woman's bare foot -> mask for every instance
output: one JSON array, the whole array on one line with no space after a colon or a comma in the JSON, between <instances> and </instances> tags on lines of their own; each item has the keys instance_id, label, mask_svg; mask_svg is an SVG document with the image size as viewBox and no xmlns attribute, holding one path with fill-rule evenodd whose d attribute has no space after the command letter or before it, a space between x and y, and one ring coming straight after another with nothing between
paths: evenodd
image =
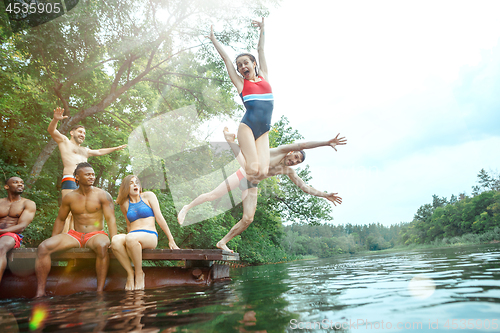
<instances>
[{"instance_id":1,"label":"woman's bare foot","mask_svg":"<svg viewBox=\"0 0 500 333\"><path fill-rule=\"evenodd\" d=\"M226 245L227 244L223 244L220 240L216 245L218 248L229 252L234 253L234 251L229 249Z\"/></svg>"},{"instance_id":2,"label":"woman's bare foot","mask_svg":"<svg viewBox=\"0 0 500 333\"><path fill-rule=\"evenodd\" d=\"M134 279L134 275L132 274L127 276L127 282L126 280L125 290L129 291L134 290L135 286Z\"/></svg>"},{"instance_id":3,"label":"woman's bare foot","mask_svg":"<svg viewBox=\"0 0 500 333\"><path fill-rule=\"evenodd\" d=\"M136 276L135 283L135 290L144 290L145 286L145 280L144 282L145 276L145 274L143 273L141 274L138 275L140 276Z\"/></svg>"},{"instance_id":4,"label":"woman's bare foot","mask_svg":"<svg viewBox=\"0 0 500 333\"><path fill-rule=\"evenodd\" d=\"M185 218L188 211L187 205L185 205L181 210L178 215L178 223L182 226L183 223Z\"/></svg>"},{"instance_id":5,"label":"woman's bare foot","mask_svg":"<svg viewBox=\"0 0 500 333\"><path fill-rule=\"evenodd\" d=\"M175 241L169 241L169 248L172 249L181 249L176 245Z\"/></svg>"}]
</instances>

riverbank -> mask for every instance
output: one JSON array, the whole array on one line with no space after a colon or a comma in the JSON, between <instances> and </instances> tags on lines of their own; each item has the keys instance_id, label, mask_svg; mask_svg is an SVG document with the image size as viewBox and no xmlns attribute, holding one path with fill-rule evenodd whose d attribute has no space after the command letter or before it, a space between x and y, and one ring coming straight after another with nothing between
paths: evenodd
<instances>
[{"instance_id":1,"label":"riverbank","mask_svg":"<svg viewBox=\"0 0 500 333\"><path fill-rule=\"evenodd\" d=\"M464 246L493 244L500 243L500 228L495 228L494 230L489 232L478 235L474 234L466 234L459 237L446 238L435 241L429 244L413 244L407 245L399 244L393 247L381 250L372 251L368 250L357 251L353 253L346 253L334 255L326 258L340 258L344 256L357 255L363 255L379 253L381 254L394 252L427 249L434 249L458 247ZM290 261L308 260L319 259L319 256L307 255Z\"/></svg>"}]
</instances>

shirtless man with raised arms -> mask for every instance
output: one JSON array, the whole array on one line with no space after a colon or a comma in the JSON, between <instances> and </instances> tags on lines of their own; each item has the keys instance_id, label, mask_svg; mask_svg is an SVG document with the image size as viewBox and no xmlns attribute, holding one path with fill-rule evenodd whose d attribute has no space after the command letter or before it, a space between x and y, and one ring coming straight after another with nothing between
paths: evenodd
<instances>
[{"instance_id":1,"label":"shirtless man with raised arms","mask_svg":"<svg viewBox=\"0 0 500 333\"><path fill-rule=\"evenodd\" d=\"M212 201L218 199L228 192L238 187L242 190L243 208L243 217L229 232L224 238L217 243L217 247L224 250L232 252L226 245L231 239L240 234L252 223L256 209L257 201L257 186L247 180L244 168L245 160L235 143L235 134L229 133L226 127L224 133L225 139L231 146L242 168L230 176L215 189L211 192L200 195L189 204L184 206L178 214L178 221L182 226L187 213L190 209L207 201ZM304 149L310 149L325 146L330 146L337 152L336 145L345 145L347 140L343 137L339 138L339 134L334 138L327 141L314 141L289 144L270 149L270 163L268 172L255 179L259 180L258 181L281 174L285 175L304 192L318 197L322 197L336 204L341 204L342 199L335 195L338 193L325 193L308 186L296 173L291 167L303 162L305 158L305 154Z\"/></svg>"},{"instance_id":2,"label":"shirtless man with raised arms","mask_svg":"<svg viewBox=\"0 0 500 333\"><path fill-rule=\"evenodd\" d=\"M64 109L59 107L54 110L54 116L48 127L48 131L51 136L58 145L63 163L62 194L62 198L66 195L77 188L73 174L77 164L81 162L87 162L88 157L105 155L115 151L124 149L127 145L123 145L111 148L103 148L95 150L80 146L84 141L86 134L84 126L80 125L73 127L70 132L71 138L69 139L57 130L57 124L59 120L62 120L69 117L63 115ZM71 215L69 215L64 227L64 232L73 227L70 225Z\"/></svg>"},{"instance_id":3,"label":"shirtless man with raised arms","mask_svg":"<svg viewBox=\"0 0 500 333\"><path fill-rule=\"evenodd\" d=\"M96 252L97 292L103 291L109 264L109 258L108 249L110 245L110 239L117 234L113 200L110 194L103 190L93 186L95 175L94 171L89 163L84 162L78 164L74 172L75 179L80 187L64 196L58 215L54 223L52 237L39 244L35 266L37 281L37 292L36 297L44 296L47 278L51 268L51 254L58 251L62 251L74 248L88 247ZM66 233L62 233L65 220L70 211L73 215L75 230L70 230ZM103 230L103 218L106 218L110 238Z\"/></svg>"},{"instance_id":4,"label":"shirtless man with raised arms","mask_svg":"<svg viewBox=\"0 0 500 333\"><path fill-rule=\"evenodd\" d=\"M20 235L33 220L36 210L36 205L32 200L20 197L24 190L24 183L22 179L18 177L10 177L6 182L4 187L7 191L9 197L0 199L0 283L7 264L7 260L6 256L7 252L14 248L19 248L22 241L22 235Z\"/></svg>"}]
</instances>

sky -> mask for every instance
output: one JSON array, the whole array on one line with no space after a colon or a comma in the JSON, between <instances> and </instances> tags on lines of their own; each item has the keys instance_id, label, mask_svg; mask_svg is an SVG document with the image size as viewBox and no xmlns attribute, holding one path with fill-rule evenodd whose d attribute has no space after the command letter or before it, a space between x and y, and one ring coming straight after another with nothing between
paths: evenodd
<instances>
[{"instance_id":1,"label":"sky","mask_svg":"<svg viewBox=\"0 0 500 333\"><path fill-rule=\"evenodd\" d=\"M447 198L462 193L469 195L481 169L496 172L500 169L500 21L500 1L418 1L311 1L286 0L277 8L271 8L269 17L265 19L266 39L265 50L275 102L273 123L283 115L289 119L290 125L304 136L304 141L328 140L339 133L347 138L347 145L334 150L326 147L308 151L306 162L310 167L312 179L309 184L322 191L337 192L343 199L342 205L332 208L333 224L359 224L380 223L386 226L402 222L410 222L420 205L432 202L432 194ZM232 131L237 131L237 122L229 126Z\"/></svg>"}]
</instances>

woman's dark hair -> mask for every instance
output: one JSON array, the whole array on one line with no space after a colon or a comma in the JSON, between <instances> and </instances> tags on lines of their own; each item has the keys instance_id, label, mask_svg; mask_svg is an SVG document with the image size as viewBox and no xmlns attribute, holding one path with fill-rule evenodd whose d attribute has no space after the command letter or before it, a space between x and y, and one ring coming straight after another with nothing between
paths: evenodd
<instances>
[{"instance_id":1,"label":"woman's dark hair","mask_svg":"<svg viewBox=\"0 0 500 333\"><path fill-rule=\"evenodd\" d=\"M243 54L239 54L235 59L235 63L237 63L237 61L240 57L247 56L249 57L251 61L256 63L257 64L256 58L251 54L249 53L241 53ZM256 66L255 71L257 76L259 75L258 70L258 66ZM241 75L238 70L236 71Z\"/></svg>"}]
</instances>

